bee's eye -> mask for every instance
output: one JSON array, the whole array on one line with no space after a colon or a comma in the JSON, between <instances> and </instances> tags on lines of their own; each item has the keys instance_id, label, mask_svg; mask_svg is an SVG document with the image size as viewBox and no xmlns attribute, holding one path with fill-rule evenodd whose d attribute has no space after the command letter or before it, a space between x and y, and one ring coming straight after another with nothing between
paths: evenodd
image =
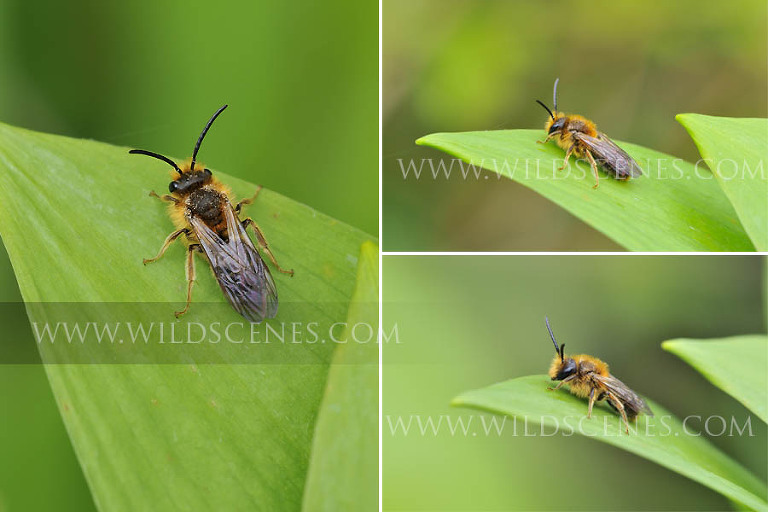
<instances>
[{"instance_id":1,"label":"bee's eye","mask_svg":"<svg viewBox=\"0 0 768 512\"><path fill-rule=\"evenodd\" d=\"M557 120L551 125L548 133L551 134L560 130L561 130L564 124L563 120L562 118Z\"/></svg>"},{"instance_id":2,"label":"bee's eye","mask_svg":"<svg viewBox=\"0 0 768 512\"><path fill-rule=\"evenodd\" d=\"M175 181L174 181L170 183L168 189L169 187L169 192L174 193L178 188L178 183Z\"/></svg>"},{"instance_id":3,"label":"bee's eye","mask_svg":"<svg viewBox=\"0 0 768 512\"><path fill-rule=\"evenodd\" d=\"M573 359L568 358L564 362L559 372L555 378L555 380L562 380L576 373L576 364Z\"/></svg>"},{"instance_id":4,"label":"bee's eye","mask_svg":"<svg viewBox=\"0 0 768 512\"><path fill-rule=\"evenodd\" d=\"M205 168L204 170L204 174L209 177L213 174L212 173L209 169Z\"/></svg>"}]
</instances>

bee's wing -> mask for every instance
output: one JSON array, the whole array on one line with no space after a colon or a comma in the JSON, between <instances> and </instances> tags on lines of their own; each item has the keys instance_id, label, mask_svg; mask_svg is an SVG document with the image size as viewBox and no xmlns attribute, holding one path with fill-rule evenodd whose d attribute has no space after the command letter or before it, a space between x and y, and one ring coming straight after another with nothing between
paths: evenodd
<instances>
[{"instance_id":1,"label":"bee's wing","mask_svg":"<svg viewBox=\"0 0 768 512\"><path fill-rule=\"evenodd\" d=\"M654 416L648 405L633 391L620 380L612 376L603 376L597 375L593 377L605 386L605 388L618 398L628 410L628 415L635 416L641 412Z\"/></svg>"},{"instance_id":2,"label":"bee's wing","mask_svg":"<svg viewBox=\"0 0 768 512\"><path fill-rule=\"evenodd\" d=\"M590 149L598 164L614 174L619 179L625 179L637 177L642 175L642 170L637 162L603 133L599 132L597 137L592 137L579 132L572 132L573 137L582 142Z\"/></svg>"},{"instance_id":3,"label":"bee's wing","mask_svg":"<svg viewBox=\"0 0 768 512\"><path fill-rule=\"evenodd\" d=\"M272 318L277 314L278 302L276 289L271 273L259 254L230 204L227 204L224 209L227 226L228 240L222 239L199 218L193 217L189 221L210 263L215 276L225 296L234 309L249 321L258 323L267 318Z\"/></svg>"}]
</instances>

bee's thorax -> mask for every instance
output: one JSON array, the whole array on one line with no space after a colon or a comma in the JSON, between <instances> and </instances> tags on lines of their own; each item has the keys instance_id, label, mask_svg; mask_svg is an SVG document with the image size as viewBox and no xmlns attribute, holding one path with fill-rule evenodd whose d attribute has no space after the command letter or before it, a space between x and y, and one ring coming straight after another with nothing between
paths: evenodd
<instances>
[{"instance_id":1,"label":"bee's thorax","mask_svg":"<svg viewBox=\"0 0 768 512\"><path fill-rule=\"evenodd\" d=\"M186 209L186 215L189 217L196 217L202 220L205 224L214 229L225 221L223 208L228 200L227 197L212 187L205 186L196 189L189 194L185 201Z\"/></svg>"}]
</instances>

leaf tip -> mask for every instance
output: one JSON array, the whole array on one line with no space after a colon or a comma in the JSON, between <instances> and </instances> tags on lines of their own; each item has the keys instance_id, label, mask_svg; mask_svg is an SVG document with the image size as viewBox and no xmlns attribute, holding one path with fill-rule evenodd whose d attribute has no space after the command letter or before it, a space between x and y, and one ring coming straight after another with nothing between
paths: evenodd
<instances>
[{"instance_id":1,"label":"leaf tip","mask_svg":"<svg viewBox=\"0 0 768 512\"><path fill-rule=\"evenodd\" d=\"M464 395L460 395L455 397L448 403L452 407L461 407L465 405L466 405L466 403L464 399Z\"/></svg>"},{"instance_id":2,"label":"leaf tip","mask_svg":"<svg viewBox=\"0 0 768 512\"><path fill-rule=\"evenodd\" d=\"M687 121L690 114L685 113L675 114L675 120L681 125L687 128Z\"/></svg>"},{"instance_id":3,"label":"leaf tip","mask_svg":"<svg viewBox=\"0 0 768 512\"><path fill-rule=\"evenodd\" d=\"M680 113L675 115L675 120L687 129L688 129L691 122L698 118L702 117L702 114L690 113Z\"/></svg>"},{"instance_id":4,"label":"leaf tip","mask_svg":"<svg viewBox=\"0 0 768 512\"><path fill-rule=\"evenodd\" d=\"M691 346L692 343L697 343L697 340L694 340L686 338L677 338L675 339L667 340L662 342L661 346L664 351L677 355L678 357L682 357L681 350L684 352L686 347Z\"/></svg>"},{"instance_id":5,"label":"leaf tip","mask_svg":"<svg viewBox=\"0 0 768 512\"><path fill-rule=\"evenodd\" d=\"M671 340L662 341L661 346L662 350L670 353L677 354L677 350L680 344L680 340L675 339Z\"/></svg>"}]
</instances>

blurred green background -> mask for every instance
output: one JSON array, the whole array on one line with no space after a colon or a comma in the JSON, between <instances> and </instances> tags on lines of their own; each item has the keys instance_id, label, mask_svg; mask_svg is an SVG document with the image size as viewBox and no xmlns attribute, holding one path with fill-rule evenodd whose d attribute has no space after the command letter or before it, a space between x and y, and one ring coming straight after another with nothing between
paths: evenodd
<instances>
[{"instance_id":1,"label":"blurred green background","mask_svg":"<svg viewBox=\"0 0 768 512\"><path fill-rule=\"evenodd\" d=\"M709 338L766 332L766 307L763 295L765 258L760 256L685 257L665 256L440 256L383 257L383 330L391 336L383 345L383 510L730 510L729 501L715 492L651 462L608 445L579 436L513 437L511 420L502 434L483 435L478 411L449 407L451 399L463 392L521 376L547 373L554 352L543 321L548 314L557 339L575 353L588 353L609 362L612 372L640 394L650 397L680 417L690 415L735 417L742 426L750 412L675 356L660 349L661 341L678 337ZM758 417L751 417L754 437L714 437L710 441L764 480L768 477L768 428ZM438 419L475 416L470 435L451 434L446 419L437 434L420 435L417 417ZM399 417L412 425L408 435L391 429Z\"/></svg>"},{"instance_id":2,"label":"blurred green background","mask_svg":"<svg viewBox=\"0 0 768 512\"><path fill-rule=\"evenodd\" d=\"M230 104L207 137L199 158L210 167L264 186L374 235L378 232L378 7L376 2L210 2L196 1L72 2L5 0L0 1L0 122L35 130L153 150L175 158L189 158L198 134L211 114L224 103ZM0 510L86 510L94 507L57 411L41 367L0 365L0 482ZM0 248L0 301L21 301L4 249ZM29 342L28 326L18 332L5 328L0 343ZM140 194L167 187L168 178L164 171L142 191L125 191ZM138 165L149 165L150 161L125 155ZM71 243L89 243L86 226L82 238Z\"/></svg>"},{"instance_id":3,"label":"blurred green background","mask_svg":"<svg viewBox=\"0 0 768 512\"><path fill-rule=\"evenodd\" d=\"M631 142L695 162L699 157L696 146L673 116L686 112L735 117L766 117L768 113L768 4L763 0L744 0L727 5L715 2L650 0L642 2L511 1L431 0L386 0L383 5L383 249L387 251L502 251L623 250L620 246L537 194L509 180L463 178L404 180L398 159L420 161L425 158L450 160L449 155L413 144L417 138L435 132L536 128L542 129L548 114L534 101L539 98L551 106L553 80L559 76L559 107L567 112L585 114L613 139Z\"/></svg>"}]
</instances>

